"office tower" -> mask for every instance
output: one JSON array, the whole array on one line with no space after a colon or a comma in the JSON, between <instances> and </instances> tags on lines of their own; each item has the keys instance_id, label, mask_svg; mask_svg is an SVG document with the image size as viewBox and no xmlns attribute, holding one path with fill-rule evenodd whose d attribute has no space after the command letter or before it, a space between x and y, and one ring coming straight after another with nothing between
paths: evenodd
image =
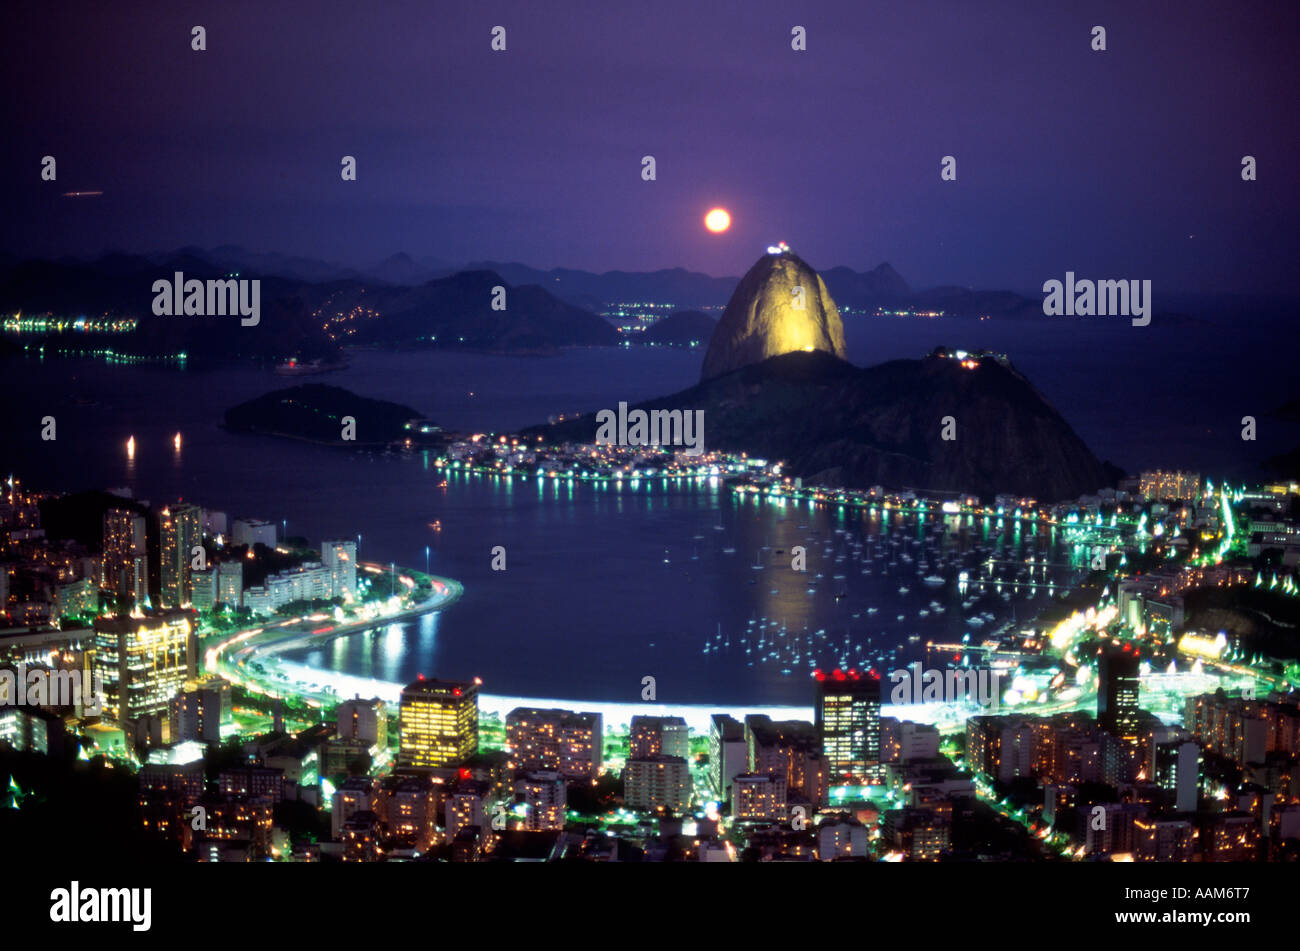
<instances>
[{"instance_id":1,"label":"office tower","mask_svg":"<svg viewBox=\"0 0 1300 951\"><path fill-rule=\"evenodd\" d=\"M511 710L506 719L506 734L511 766L521 771L554 770L567 779L593 779L598 774L602 760L603 730L601 713L575 713L568 710L525 708Z\"/></svg>"},{"instance_id":2,"label":"office tower","mask_svg":"<svg viewBox=\"0 0 1300 951\"><path fill-rule=\"evenodd\" d=\"M733 717L723 714L716 714L711 717L710 734L710 757L709 772L712 789L722 802L729 801L732 782L735 776L748 771L748 751L743 725Z\"/></svg>"},{"instance_id":3,"label":"office tower","mask_svg":"<svg viewBox=\"0 0 1300 951\"><path fill-rule=\"evenodd\" d=\"M130 604L143 604L148 594L147 528L144 516L127 510L114 508L106 511L103 520L103 553L101 567L101 585L115 596L123 610L129 610Z\"/></svg>"},{"instance_id":4,"label":"office tower","mask_svg":"<svg viewBox=\"0 0 1300 951\"><path fill-rule=\"evenodd\" d=\"M1098 712L1098 722L1102 729L1130 743L1136 743L1139 733L1139 655L1132 645L1125 644L1121 647L1112 645L1102 650L1099 657Z\"/></svg>"},{"instance_id":5,"label":"office tower","mask_svg":"<svg viewBox=\"0 0 1300 951\"><path fill-rule=\"evenodd\" d=\"M813 673L817 682L816 728L821 739L823 752L829 762L832 782L856 785L880 782L880 723L881 685L879 675L873 671L865 673L855 670L844 671L837 668L830 675L818 670Z\"/></svg>"},{"instance_id":6,"label":"office tower","mask_svg":"<svg viewBox=\"0 0 1300 951\"><path fill-rule=\"evenodd\" d=\"M235 559L221 562L218 567L218 591L217 600L233 609L241 607L243 602L243 565L242 561Z\"/></svg>"},{"instance_id":7,"label":"office tower","mask_svg":"<svg viewBox=\"0 0 1300 951\"><path fill-rule=\"evenodd\" d=\"M341 739L360 741L368 745L388 748L388 720L387 707L383 700L376 698L364 700L358 698L342 702L337 709L336 728L336 736Z\"/></svg>"},{"instance_id":8,"label":"office tower","mask_svg":"<svg viewBox=\"0 0 1300 951\"><path fill-rule=\"evenodd\" d=\"M350 602L357 599L357 565L355 540L331 540L323 542L321 546L321 562L329 573L331 588L330 597L340 597Z\"/></svg>"},{"instance_id":9,"label":"office tower","mask_svg":"<svg viewBox=\"0 0 1300 951\"><path fill-rule=\"evenodd\" d=\"M633 716L630 727L630 748L629 759L642 759L659 754L689 758L689 728L683 717L649 716Z\"/></svg>"},{"instance_id":10,"label":"office tower","mask_svg":"<svg viewBox=\"0 0 1300 951\"><path fill-rule=\"evenodd\" d=\"M516 779L514 786L516 797L525 806L524 828L530 831L562 830L565 824L566 786L564 779L555 771L538 771L527 773Z\"/></svg>"},{"instance_id":11,"label":"office tower","mask_svg":"<svg viewBox=\"0 0 1300 951\"><path fill-rule=\"evenodd\" d=\"M172 609L152 612L142 616L101 617L95 619L95 671L100 676L105 695L104 714L117 720L134 721L143 716L167 712L169 701L195 673L193 650L194 616L192 610Z\"/></svg>"},{"instance_id":12,"label":"office tower","mask_svg":"<svg viewBox=\"0 0 1300 951\"><path fill-rule=\"evenodd\" d=\"M477 751L478 727L477 684L420 679L405 687L401 696L399 716L400 732L399 764L404 766L437 767L457 765Z\"/></svg>"},{"instance_id":13,"label":"office tower","mask_svg":"<svg viewBox=\"0 0 1300 951\"><path fill-rule=\"evenodd\" d=\"M192 570L193 549L202 543L202 510L196 506L179 503L163 509L160 516L161 602L164 607L179 607L189 604L192 599Z\"/></svg>"},{"instance_id":14,"label":"office tower","mask_svg":"<svg viewBox=\"0 0 1300 951\"><path fill-rule=\"evenodd\" d=\"M640 759L630 759L626 764L623 774L625 802L628 808L646 811L665 811L680 815L688 809L691 800L692 784L688 761L682 757L659 754L654 754Z\"/></svg>"}]
</instances>

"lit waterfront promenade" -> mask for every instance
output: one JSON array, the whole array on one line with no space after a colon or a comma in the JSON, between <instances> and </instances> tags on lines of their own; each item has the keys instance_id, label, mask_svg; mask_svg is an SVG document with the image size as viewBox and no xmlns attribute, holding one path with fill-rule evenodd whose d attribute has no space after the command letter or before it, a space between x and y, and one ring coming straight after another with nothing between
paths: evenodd
<instances>
[{"instance_id":1,"label":"lit waterfront promenade","mask_svg":"<svg viewBox=\"0 0 1300 951\"><path fill-rule=\"evenodd\" d=\"M297 696L314 706L326 706L354 696L379 698L396 707L405 684L354 675L281 659L276 654L314 639L348 636L440 611L458 599L464 588L454 580L409 572L413 577L428 578L433 587L432 597L386 615L343 624L321 624L321 619L295 618L228 635L205 651L206 667L254 692L274 697ZM741 719L750 714L764 714L776 719L814 720L812 706L742 705L595 700L514 696L479 693L479 709L502 718L517 706L600 712L608 728L627 725L635 715L680 715L697 735L708 735L714 714L725 714ZM1168 723L1181 723L1183 698L1230 685L1232 679L1203 672L1152 673L1143 677L1144 693L1155 714ZM881 716L934 725L945 735L963 731L968 717L991 712L972 702L948 703L882 704ZM1096 711L1095 688L1067 700L1002 707L1000 713L1044 716L1075 710ZM1228 668L1221 673L1251 680L1249 672ZM250 666L255 658L266 670L256 674ZM886 677L886 698L890 688Z\"/></svg>"}]
</instances>

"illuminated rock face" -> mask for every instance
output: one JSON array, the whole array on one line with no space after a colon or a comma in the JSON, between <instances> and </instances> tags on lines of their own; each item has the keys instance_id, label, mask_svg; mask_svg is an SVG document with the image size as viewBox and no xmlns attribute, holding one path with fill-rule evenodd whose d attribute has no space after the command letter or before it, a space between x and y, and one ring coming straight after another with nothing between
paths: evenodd
<instances>
[{"instance_id":1,"label":"illuminated rock face","mask_svg":"<svg viewBox=\"0 0 1300 951\"><path fill-rule=\"evenodd\" d=\"M703 365L701 380L707 380L784 353L795 351L822 351L844 359L845 355L843 326L836 307L823 281L814 270L793 253L764 254L743 278L731 298L712 338Z\"/></svg>"}]
</instances>

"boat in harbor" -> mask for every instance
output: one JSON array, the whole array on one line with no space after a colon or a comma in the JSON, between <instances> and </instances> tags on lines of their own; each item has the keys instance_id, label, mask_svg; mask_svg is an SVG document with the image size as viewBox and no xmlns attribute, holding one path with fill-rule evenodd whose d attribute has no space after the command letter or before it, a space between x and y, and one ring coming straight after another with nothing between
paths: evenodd
<instances>
[{"instance_id":1,"label":"boat in harbor","mask_svg":"<svg viewBox=\"0 0 1300 951\"><path fill-rule=\"evenodd\" d=\"M290 359L276 366L275 371L278 375L287 376L311 375L330 372L345 369L350 365L343 361L329 362L318 359L307 361L302 361L295 358Z\"/></svg>"}]
</instances>

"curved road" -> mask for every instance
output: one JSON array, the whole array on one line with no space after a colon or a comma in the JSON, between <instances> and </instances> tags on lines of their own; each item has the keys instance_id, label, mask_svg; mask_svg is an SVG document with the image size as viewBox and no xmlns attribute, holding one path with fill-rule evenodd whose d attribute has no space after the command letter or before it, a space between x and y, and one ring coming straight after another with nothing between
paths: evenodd
<instances>
[{"instance_id":1,"label":"curved road","mask_svg":"<svg viewBox=\"0 0 1300 951\"><path fill-rule=\"evenodd\" d=\"M421 580L427 580L432 588L431 596L423 601L405 605L392 612L341 623L334 622L325 612L289 619L269 620L258 626L223 635L219 641L204 649L204 667L207 672L217 674L256 693L274 698L297 697L316 707L337 703L341 698L328 691L311 692L291 681L280 681L252 671L249 666L258 653L268 648L283 648L295 643L309 642L313 639L360 633L378 626L400 622L445 609L463 594L463 586L454 580L405 570L401 573L413 580L412 587ZM387 566L372 565L369 567L387 570Z\"/></svg>"}]
</instances>

